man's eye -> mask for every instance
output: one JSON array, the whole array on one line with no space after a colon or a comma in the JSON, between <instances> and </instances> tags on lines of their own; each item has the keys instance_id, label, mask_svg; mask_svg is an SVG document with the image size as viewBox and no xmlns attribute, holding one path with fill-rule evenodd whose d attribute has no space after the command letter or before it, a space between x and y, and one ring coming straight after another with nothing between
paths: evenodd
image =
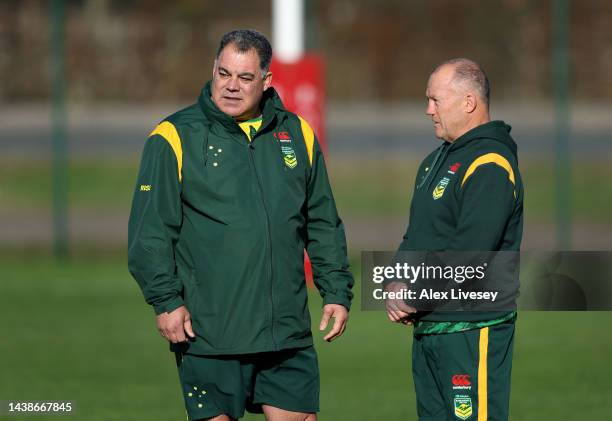
<instances>
[{"instance_id":1,"label":"man's eye","mask_svg":"<svg viewBox=\"0 0 612 421\"><path fill-rule=\"evenodd\" d=\"M219 72L220 76L225 78L230 76L229 74L224 72L220 72L220 74Z\"/></svg>"},{"instance_id":2,"label":"man's eye","mask_svg":"<svg viewBox=\"0 0 612 421\"><path fill-rule=\"evenodd\" d=\"M242 76L239 78L243 81L249 82L253 80L251 77L246 76Z\"/></svg>"}]
</instances>

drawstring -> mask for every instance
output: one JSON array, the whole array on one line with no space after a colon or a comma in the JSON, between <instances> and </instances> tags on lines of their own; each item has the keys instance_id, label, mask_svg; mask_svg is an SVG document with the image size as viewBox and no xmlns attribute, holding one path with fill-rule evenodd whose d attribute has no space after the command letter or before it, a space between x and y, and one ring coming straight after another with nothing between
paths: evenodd
<instances>
[{"instance_id":1,"label":"drawstring","mask_svg":"<svg viewBox=\"0 0 612 421\"><path fill-rule=\"evenodd\" d=\"M203 152L204 166L207 166L208 160L208 151L209 137L210 127L205 124L204 123L204 128L203 147Z\"/></svg>"},{"instance_id":2,"label":"drawstring","mask_svg":"<svg viewBox=\"0 0 612 421\"><path fill-rule=\"evenodd\" d=\"M417 189L420 189L426 182L430 177L433 172L435 171L435 167L443 152L444 152L448 149L447 147L448 143L445 142L438 150L438 151L433 161L428 170L426 175L422 181L418 184ZM430 186L429 184L427 188L431 187Z\"/></svg>"},{"instance_id":3,"label":"drawstring","mask_svg":"<svg viewBox=\"0 0 612 421\"><path fill-rule=\"evenodd\" d=\"M445 143L443 146L444 152L441 157L439 161L440 166L445 161L451 148L452 144L450 143ZM428 184L427 189L428 190L430 189L431 185L434 180L434 177L432 176ZM432 168L432 172L437 172L438 168Z\"/></svg>"}]
</instances>

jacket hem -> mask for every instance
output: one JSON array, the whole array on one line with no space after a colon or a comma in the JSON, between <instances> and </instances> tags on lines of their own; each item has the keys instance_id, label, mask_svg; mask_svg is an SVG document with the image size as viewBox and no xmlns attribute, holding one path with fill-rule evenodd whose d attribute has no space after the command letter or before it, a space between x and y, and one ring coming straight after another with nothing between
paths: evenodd
<instances>
[{"instance_id":1,"label":"jacket hem","mask_svg":"<svg viewBox=\"0 0 612 421\"><path fill-rule=\"evenodd\" d=\"M313 345L312 335L308 337L300 340L295 340L275 347L270 345L261 347L243 348L244 347L225 349L215 349L205 346L199 346L195 343L190 345L184 344L170 344L170 351L196 355L214 355L219 356L252 354L268 352L276 352L289 349L308 347Z\"/></svg>"}]
</instances>

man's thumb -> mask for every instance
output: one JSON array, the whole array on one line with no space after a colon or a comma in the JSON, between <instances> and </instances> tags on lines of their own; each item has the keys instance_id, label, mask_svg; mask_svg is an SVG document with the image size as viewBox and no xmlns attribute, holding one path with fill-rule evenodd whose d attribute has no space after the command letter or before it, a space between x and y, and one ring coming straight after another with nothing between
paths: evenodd
<instances>
[{"instance_id":1,"label":"man's thumb","mask_svg":"<svg viewBox=\"0 0 612 421\"><path fill-rule=\"evenodd\" d=\"M329 321L333 312L334 311L328 308L329 307L324 307L319 329L322 331L326 328Z\"/></svg>"},{"instance_id":2,"label":"man's thumb","mask_svg":"<svg viewBox=\"0 0 612 421\"><path fill-rule=\"evenodd\" d=\"M184 320L184 329L188 336L192 338L196 337L193 331L190 317L189 313L187 313Z\"/></svg>"}]
</instances>

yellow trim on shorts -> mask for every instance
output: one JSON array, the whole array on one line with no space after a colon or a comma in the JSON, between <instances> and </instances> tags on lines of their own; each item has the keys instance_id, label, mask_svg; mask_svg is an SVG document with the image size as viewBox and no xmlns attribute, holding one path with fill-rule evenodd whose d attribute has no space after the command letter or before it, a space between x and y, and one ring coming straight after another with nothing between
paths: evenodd
<instances>
[{"instance_id":1,"label":"yellow trim on shorts","mask_svg":"<svg viewBox=\"0 0 612 421\"><path fill-rule=\"evenodd\" d=\"M479 351L478 380L478 421L486 421L488 416L488 405L487 398L488 400L487 379L488 374L487 365L488 349L489 327L480 328Z\"/></svg>"}]
</instances>

